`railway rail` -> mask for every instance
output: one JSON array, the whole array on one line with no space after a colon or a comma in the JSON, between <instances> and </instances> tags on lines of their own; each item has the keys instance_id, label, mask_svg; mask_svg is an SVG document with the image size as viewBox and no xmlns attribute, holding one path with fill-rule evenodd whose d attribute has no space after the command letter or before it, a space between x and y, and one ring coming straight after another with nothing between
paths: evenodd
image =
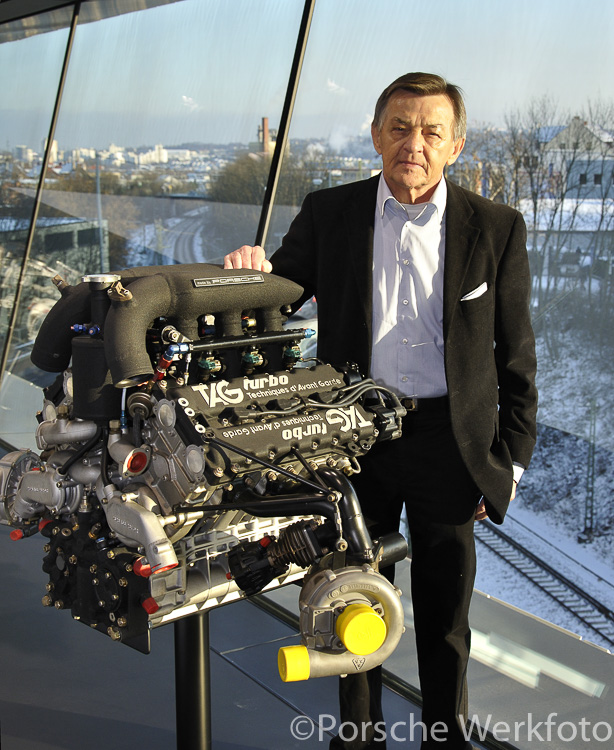
<instances>
[{"instance_id":1,"label":"railway rail","mask_svg":"<svg viewBox=\"0 0 614 750\"><path fill-rule=\"evenodd\" d=\"M527 578L585 625L600 636L605 642L614 647L614 612L576 584L489 521L484 521L475 525L475 535L477 540L508 563L513 568Z\"/></svg>"}]
</instances>

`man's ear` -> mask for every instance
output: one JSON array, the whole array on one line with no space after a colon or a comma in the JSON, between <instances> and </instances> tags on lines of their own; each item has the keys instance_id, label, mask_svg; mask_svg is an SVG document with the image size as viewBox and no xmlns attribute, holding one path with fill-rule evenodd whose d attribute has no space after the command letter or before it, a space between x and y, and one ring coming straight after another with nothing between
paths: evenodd
<instances>
[{"instance_id":1,"label":"man's ear","mask_svg":"<svg viewBox=\"0 0 614 750\"><path fill-rule=\"evenodd\" d=\"M464 147L466 139L464 138L460 138L454 142L454 148L452 153L446 162L448 166L452 165L456 161L460 155Z\"/></svg>"},{"instance_id":2,"label":"man's ear","mask_svg":"<svg viewBox=\"0 0 614 750\"><path fill-rule=\"evenodd\" d=\"M382 152L380 144L380 134L379 130L373 122L371 128L371 132L373 144L376 151L380 156Z\"/></svg>"}]
</instances>

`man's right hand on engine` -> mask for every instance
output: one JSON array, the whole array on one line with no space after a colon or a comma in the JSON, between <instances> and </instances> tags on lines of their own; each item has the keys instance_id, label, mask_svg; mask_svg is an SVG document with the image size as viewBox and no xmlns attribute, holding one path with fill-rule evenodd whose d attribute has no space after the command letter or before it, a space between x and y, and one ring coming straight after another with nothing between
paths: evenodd
<instances>
[{"instance_id":1,"label":"man's right hand on engine","mask_svg":"<svg viewBox=\"0 0 614 750\"><path fill-rule=\"evenodd\" d=\"M245 245L231 253L227 254L224 259L224 269L234 269L251 269L261 271L268 273L272 272L272 264L266 259L264 249L259 246L251 246Z\"/></svg>"}]
</instances>

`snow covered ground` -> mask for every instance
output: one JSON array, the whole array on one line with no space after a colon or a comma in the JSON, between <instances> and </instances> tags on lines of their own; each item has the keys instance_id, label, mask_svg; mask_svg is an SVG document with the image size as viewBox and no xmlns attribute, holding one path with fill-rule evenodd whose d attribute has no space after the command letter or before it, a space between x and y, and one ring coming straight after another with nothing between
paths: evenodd
<instances>
[{"instance_id":1,"label":"snow covered ground","mask_svg":"<svg viewBox=\"0 0 614 750\"><path fill-rule=\"evenodd\" d=\"M609 608L614 610L614 433L611 427L614 416L614 374L601 356L592 361L581 341L570 334L560 343L559 362L551 362L542 341L538 341L540 407L538 417L538 442L531 466L522 479L517 498L511 505L503 530L562 573ZM605 647L611 647L523 576L513 570L494 554L478 543L478 570L476 588ZM594 524L596 531L591 540L583 543L577 539L585 527L591 401L595 403L595 423Z\"/></svg>"}]
</instances>

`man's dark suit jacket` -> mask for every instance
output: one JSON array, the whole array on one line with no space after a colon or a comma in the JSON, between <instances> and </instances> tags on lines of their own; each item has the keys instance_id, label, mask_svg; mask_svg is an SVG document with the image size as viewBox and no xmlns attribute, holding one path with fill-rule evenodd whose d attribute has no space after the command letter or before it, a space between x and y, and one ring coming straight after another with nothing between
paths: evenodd
<instances>
[{"instance_id":1,"label":"man's dark suit jacket","mask_svg":"<svg viewBox=\"0 0 614 750\"><path fill-rule=\"evenodd\" d=\"M463 460L484 498L490 518L501 524L511 495L513 461L528 467L535 442L537 397L534 383L536 364L529 305L530 285L525 225L520 213L510 207L493 203L448 181L443 315L444 353L452 427ZM303 301L315 294L318 305L318 356L334 365L356 362L365 376L369 374L372 343L372 277L374 217L379 176L308 195L277 252L272 256L273 272L304 286ZM486 293L464 302L461 298L487 282Z\"/></svg>"}]
</instances>

